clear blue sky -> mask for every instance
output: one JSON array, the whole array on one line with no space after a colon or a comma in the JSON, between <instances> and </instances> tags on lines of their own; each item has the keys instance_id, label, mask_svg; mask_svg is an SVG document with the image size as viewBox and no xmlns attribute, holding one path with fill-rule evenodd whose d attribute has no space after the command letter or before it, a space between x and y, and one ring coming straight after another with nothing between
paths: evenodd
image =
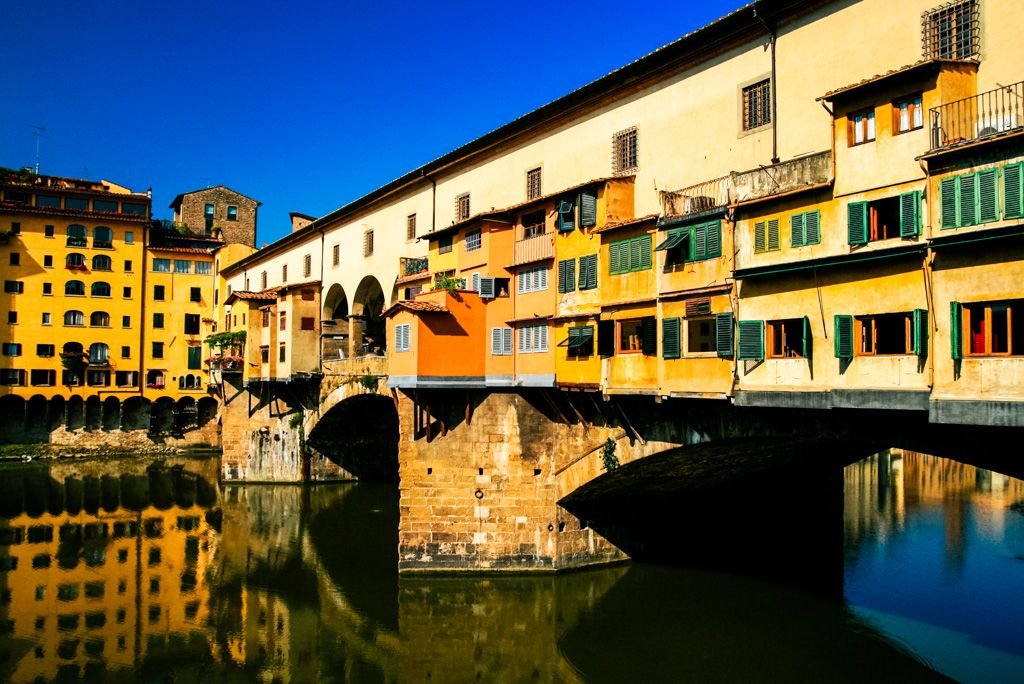
<instances>
[{"instance_id":1,"label":"clear blue sky","mask_svg":"<svg viewBox=\"0 0 1024 684\"><path fill-rule=\"evenodd\" d=\"M41 173L112 180L138 190L153 189L154 216L170 219L169 202L179 193L221 183L261 201L258 242L268 243L287 233L290 210L320 216L457 147L745 4L745 0L619 2L568 0L544 3L460 2L423 3L308 0L285 2L110 0L94 2L7 0L3 5L0 53L5 92L0 110L0 166L17 168L35 163L36 140L32 125L46 127L40 143Z\"/></svg>"}]
</instances>

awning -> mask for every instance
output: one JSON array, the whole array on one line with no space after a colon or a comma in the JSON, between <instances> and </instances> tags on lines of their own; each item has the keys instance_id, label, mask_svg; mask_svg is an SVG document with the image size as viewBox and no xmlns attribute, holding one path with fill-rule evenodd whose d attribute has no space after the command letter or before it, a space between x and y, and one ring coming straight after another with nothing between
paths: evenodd
<instances>
[{"instance_id":1,"label":"awning","mask_svg":"<svg viewBox=\"0 0 1024 684\"><path fill-rule=\"evenodd\" d=\"M679 231L681 232L671 234L661 243L655 248L655 251L665 251L676 247L687 241L689 236L689 231Z\"/></svg>"}]
</instances>

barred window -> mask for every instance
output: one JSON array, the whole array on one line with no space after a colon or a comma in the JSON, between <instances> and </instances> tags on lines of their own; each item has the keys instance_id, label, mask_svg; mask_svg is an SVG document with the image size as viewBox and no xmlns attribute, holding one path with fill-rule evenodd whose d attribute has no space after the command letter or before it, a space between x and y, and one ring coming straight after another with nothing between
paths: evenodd
<instances>
[{"instance_id":1,"label":"barred window","mask_svg":"<svg viewBox=\"0 0 1024 684\"><path fill-rule=\"evenodd\" d=\"M540 167L527 171L526 177L527 183L527 199L530 200L536 199L542 195L542 187L541 183L542 179L542 169Z\"/></svg>"},{"instance_id":2,"label":"barred window","mask_svg":"<svg viewBox=\"0 0 1024 684\"><path fill-rule=\"evenodd\" d=\"M455 200L455 213L456 221L462 221L468 219L470 215L470 193L464 193L457 196Z\"/></svg>"},{"instance_id":3,"label":"barred window","mask_svg":"<svg viewBox=\"0 0 1024 684\"><path fill-rule=\"evenodd\" d=\"M266 271L262 271L260 275L260 284L261 290L267 289L268 285L268 279Z\"/></svg>"},{"instance_id":4,"label":"barred window","mask_svg":"<svg viewBox=\"0 0 1024 684\"><path fill-rule=\"evenodd\" d=\"M968 59L979 54L979 8L977 0L957 0L922 14L923 30L922 35L924 58L929 59Z\"/></svg>"},{"instance_id":5,"label":"barred window","mask_svg":"<svg viewBox=\"0 0 1024 684\"><path fill-rule=\"evenodd\" d=\"M638 166L638 144L637 129L635 126L619 132L613 136L612 147L612 168L614 173L623 173L634 171Z\"/></svg>"},{"instance_id":6,"label":"barred window","mask_svg":"<svg viewBox=\"0 0 1024 684\"><path fill-rule=\"evenodd\" d=\"M311 274L311 255L308 254L303 256L303 277L308 278Z\"/></svg>"},{"instance_id":7,"label":"barred window","mask_svg":"<svg viewBox=\"0 0 1024 684\"><path fill-rule=\"evenodd\" d=\"M742 104L743 112L742 125L744 131L751 130L771 123L771 88L770 79L766 79L742 88Z\"/></svg>"},{"instance_id":8,"label":"barred window","mask_svg":"<svg viewBox=\"0 0 1024 684\"><path fill-rule=\"evenodd\" d=\"M407 241L412 241L416 239L416 213L407 216L407 229L406 233L407 237Z\"/></svg>"},{"instance_id":9,"label":"barred window","mask_svg":"<svg viewBox=\"0 0 1024 684\"><path fill-rule=\"evenodd\" d=\"M338 266L340 262L340 245L335 243L332 247L332 266Z\"/></svg>"},{"instance_id":10,"label":"barred window","mask_svg":"<svg viewBox=\"0 0 1024 684\"><path fill-rule=\"evenodd\" d=\"M465 251L474 251L480 249L481 245L481 230L473 230L465 234L464 245Z\"/></svg>"},{"instance_id":11,"label":"barred window","mask_svg":"<svg viewBox=\"0 0 1024 684\"><path fill-rule=\"evenodd\" d=\"M372 256L374 247L373 237L373 229L364 231L364 236L363 247L364 257Z\"/></svg>"}]
</instances>

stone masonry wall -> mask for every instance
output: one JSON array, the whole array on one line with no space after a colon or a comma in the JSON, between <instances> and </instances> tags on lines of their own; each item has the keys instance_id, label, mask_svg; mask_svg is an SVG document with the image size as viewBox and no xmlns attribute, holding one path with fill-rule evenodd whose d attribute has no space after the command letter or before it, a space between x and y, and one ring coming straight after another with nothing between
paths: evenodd
<instances>
[{"instance_id":1,"label":"stone masonry wall","mask_svg":"<svg viewBox=\"0 0 1024 684\"><path fill-rule=\"evenodd\" d=\"M186 223L193 231L203 232L205 225L204 205L209 203L214 205L214 226L221 228L223 239L229 243L238 243L256 247L256 235L258 202L224 187L219 186L183 195L181 204L179 221ZM237 206L237 219L233 221L227 220L227 205Z\"/></svg>"}]
</instances>

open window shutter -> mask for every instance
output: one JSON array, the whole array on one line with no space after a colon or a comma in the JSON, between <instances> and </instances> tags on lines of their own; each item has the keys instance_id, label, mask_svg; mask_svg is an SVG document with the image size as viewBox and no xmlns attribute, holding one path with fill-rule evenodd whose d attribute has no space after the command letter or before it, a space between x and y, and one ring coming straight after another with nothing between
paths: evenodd
<instances>
[{"instance_id":1,"label":"open window shutter","mask_svg":"<svg viewBox=\"0 0 1024 684\"><path fill-rule=\"evenodd\" d=\"M656 355L657 351L657 341L656 318L652 316L641 319L642 351L644 355Z\"/></svg>"},{"instance_id":2,"label":"open window shutter","mask_svg":"<svg viewBox=\"0 0 1024 684\"><path fill-rule=\"evenodd\" d=\"M997 189L998 172L995 168L977 172L978 184L978 223L984 223L998 220L998 208Z\"/></svg>"},{"instance_id":3,"label":"open window shutter","mask_svg":"<svg viewBox=\"0 0 1024 684\"><path fill-rule=\"evenodd\" d=\"M853 202L848 205L848 244L853 245L866 244L868 241L868 213L867 202Z\"/></svg>"},{"instance_id":4,"label":"open window shutter","mask_svg":"<svg viewBox=\"0 0 1024 684\"><path fill-rule=\"evenodd\" d=\"M578 278L574 286L577 289L585 289L586 283L588 263L584 257L579 258L579 266L577 278Z\"/></svg>"},{"instance_id":5,"label":"open window shutter","mask_svg":"<svg viewBox=\"0 0 1024 684\"><path fill-rule=\"evenodd\" d=\"M721 256L721 221L715 221L707 224L706 235L707 241L706 254L708 258L716 258Z\"/></svg>"},{"instance_id":6,"label":"open window shutter","mask_svg":"<svg viewBox=\"0 0 1024 684\"><path fill-rule=\"evenodd\" d=\"M914 191L907 193L901 194L899 198L900 206L900 233L901 237L916 237L920 232L920 191Z\"/></svg>"},{"instance_id":7,"label":"open window shutter","mask_svg":"<svg viewBox=\"0 0 1024 684\"><path fill-rule=\"evenodd\" d=\"M733 315L730 311L725 313L720 313L715 315L716 337L716 343L717 355L722 358L732 358L734 342L733 335Z\"/></svg>"},{"instance_id":8,"label":"open window shutter","mask_svg":"<svg viewBox=\"0 0 1024 684\"><path fill-rule=\"evenodd\" d=\"M557 208L558 219L557 222L557 227L560 232L572 231L575 227L575 209L574 202L569 199L564 199L558 201Z\"/></svg>"},{"instance_id":9,"label":"open window shutter","mask_svg":"<svg viewBox=\"0 0 1024 684\"><path fill-rule=\"evenodd\" d=\"M612 356L615 352L615 321L606 320L598 321L598 353L602 356Z\"/></svg>"},{"instance_id":10,"label":"open window shutter","mask_svg":"<svg viewBox=\"0 0 1024 684\"><path fill-rule=\"evenodd\" d=\"M638 241L640 246L640 252L639 269L650 269L652 265L652 236L649 235L641 237Z\"/></svg>"},{"instance_id":11,"label":"open window shutter","mask_svg":"<svg viewBox=\"0 0 1024 684\"><path fill-rule=\"evenodd\" d=\"M480 289L480 273L473 273L471 279L471 290L479 293Z\"/></svg>"},{"instance_id":12,"label":"open window shutter","mask_svg":"<svg viewBox=\"0 0 1024 684\"><path fill-rule=\"evenodd\" d=\"M680 335L681 323L679 318L667 318L663 320L662 349L664 359L679 359L681 354Z\"/></svg>"},{"instance_id":13,"label":"open window shutter","mask_svg":"<svg viewBox=\"0 0 1024 684\"><path fill-rule=\"evenodd\" d=\"M597 195L595 191L591 190L585 190L580 195L580 218L582 227L592 227L596 225L597 221Z\"/></svg>"},{"instance_id":14,"label":"open window shutter","mask_svg":"<svg viewBox=\"0 0 1024 684\"><path fill-rule=\"evenodd\" d=\"M791 216L791 246L797 247L806 245L805 224L805 214L799 213Z\"/></svg>"},{"instance_id":15,"label":"open window shutter","mask_svg":"<svg viewBox=\"0 0 1024 684\"><path fill-rule=\"evenodd\" d=\"M766 221L761 221L754 224L754 253L760 253L766 251Z\"/></svg>"},{"instance_id":16,"label":"open window shutter","mask_svg":"<svg viewBox=\"0 0 1024 684\"><path fill-rule=\"evenodd\" d=\"M954 301L950 301L950 334L951 356L953 360L959 360L963 358L962 347L962 307L961 303Z\"/></svg>"},{"instance_id":17,"label":"open window shutter","mask_svg":"<svg viewBox=\"0 0 1024 684\"><path fill-rule=\"evenodd\" d=\"M1024 162L1003 166L1003 174L1004 200L1003 204L1004 218L1020 218L1024 213L1024 176L1022 170Z\"/></svg>"},{"instance_id":18,"label":"open window shutter","mask_svg":"<svg viewBox=\"0 0 1024 684\"><path fill-rule=\"evenodd\" d=\"M805 359L811 359L813 355L813 343L811 325L808 317L803 317L803 344L802 353Z\"/></svg>"},{"instance_id":19,"label":"open window shutter","mask_svg":"<svg viewBox=\"0 0 1024 684\"><path fill-rule=\"evenodd\" d=\"M578 341L582 328L578 327L569 327L568 332L568 339L569 355L571 356L575 354L575 350L578 345Z\"/></svg>"},{"instance_id":20,"label":"open window shutter","mask_svg":"<svg viewBox=\"0 0 1024 684\"><path fill-rule=\"evenodd\" d=\"M820 210L814 210L805 214L805 245L820 244Z\"/></svg>"},{"instance_id":21,"label":"open window shutter","mask_svg":"<svg viewBox=\"0 0 1024 684\"><path fill-rule=\"evenodd\" d=\"M939 185L940 197L941 228L957 228L958 208L957 177L949 177L941 180Z\"/></svg>"},{"instance_id":22,"label":"open window shutter","mask_svg":"<svg viewBox=\"0 0 1024 684\"><path fill-rule=\"evenodd\" d=\"M596 288L598 284L597 263L597 255L596 254L583 257L581 257L581 263L587 263L587 276L585 286L586 289L592 289ZM581 281L581 290L584 286Z\"/></svg>"},{"instance_id":23,"label":"open window shutter","mask_svg":"<svg viewBox=\"0 0 1024 684\"><path fill-rule=\"evenodd\" d=\"M977 224L978 204L977 182L978 178L976 174L958 177L959 219L959 225L964 226L970 226Z\"/></svg>"},{"instance_id":24,"label":"open window shutter","mask_svg":"<svg viewBox=\"0 0 1024 684\"><path fill-rule=\"evenodd\" d=\"M913 312L912 329L912 350L915 355L922 356L927 356L929 327L928 329L928 311L923 309L915 309Z\"/></svg>"},{"instance_id":25,"label":"open window shutter","mask_svg":"<svg viewBox=\"0 0 1024 684\"><path fill-rule=\"evenodd\" d=\"M764 320L740 320L738 324L739 339L738 346L738 359L743 360L764 360Z\"/></svg>"},{"instance_id":26,"label":"open window shutter","mask_svg":"<svg viewBox=\"0 0 1024 684\"><path fill-rule=\"evenodd\" d=\"M842 359L853 359L853 315L834 315L834 321L835 331L834 335L835 357Z\"/></svg>"},{"instance_id":27,"label":"open window shutter","mask_svg":"<svg viewBox=\"0 0 1024 684\"><path fill-rule=\"evenodd\" d=\"M702 224L693 227L693 249L692 256L694 260L699 260L707 258L707 224Z\"/></svg>"},{"instance_id":28,"label":"open window shutter","mask_svg":"<svg viewBox=\"0 0 1024 684\"><path fill-rule=\"evenodd\" d=\"M478 290L481 298L495 298L495 279L492 277L481 277L479 280L479 288Z\"/></svg>"},{"instance_id":29,"label":"open window shutter","mask_svg":"<svg viewBox=\"0 0 1024 684\"><path fill-rule=\"evenodd\" d=\"M780 249L779 219L770 219L767 223L767 250L772 251Z\"/></svg>"}]
</instances>

